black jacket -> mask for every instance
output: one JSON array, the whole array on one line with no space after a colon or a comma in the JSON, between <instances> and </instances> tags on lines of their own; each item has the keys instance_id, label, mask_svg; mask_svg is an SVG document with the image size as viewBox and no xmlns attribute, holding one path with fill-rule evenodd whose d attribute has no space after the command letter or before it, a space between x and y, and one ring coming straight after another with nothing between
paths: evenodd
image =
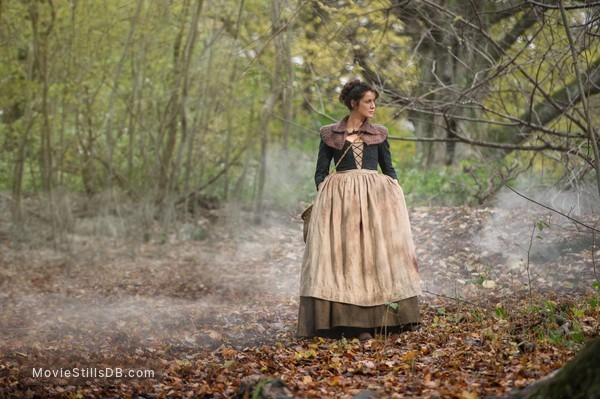
<instances>
[{"instance_id":1,"label":"black jacket","mask_svg":"<svg viewBox=\"0 0 600 399\"><path fill-rule=\"evenodd\" d=\"M392 165L391 154L388 139L387 141L388 131L384 126L372 124L368 118L359 129L365 144L363 154L362 169L376 170L379 164L383 173L397 180L397 175L395 170ZM346 129L347 116L338 123L324 126L320 129L321 137L317 161L315 176L315 183L318 189L319 184L328 176L331 162L333 158L334 166L351 143L346 140L348 133ZM337 167L337 171L344 171L353 169L357 169L353 152L350 148L344 157Z\"/></svg>"}]
</instances>

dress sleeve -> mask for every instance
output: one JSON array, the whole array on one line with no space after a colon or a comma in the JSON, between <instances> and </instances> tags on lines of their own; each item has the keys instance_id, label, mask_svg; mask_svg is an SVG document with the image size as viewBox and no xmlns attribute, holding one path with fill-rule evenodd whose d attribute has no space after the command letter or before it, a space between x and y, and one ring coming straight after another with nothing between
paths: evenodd
<instances>
[{"instance_id":1,"label":"dress sleeve","mask_svg":"<svg viewBox=\"0 0 600 399\"><path fill-rule=\"evenodd\" d=\"M329 169L331 161L333 157L333 148L332 148L325 144L323 140L321 139L319 147L315 176L315 184L318 189L319 184L325 180L329 173Z\"/></svg>"},{"instance_id":2,"label":"dress sleeve","mask_svg":"<svg viewBox=\"0 0 600 399\"><path fill-rule=\"evenodd\" d=\"M397 179L397 175L395 170L392 164L392 160L390 148L389 143L387 138L378 145L378 162L380 166L383 173L393 178L393 179Z\"/></svg>"}]
</instances>

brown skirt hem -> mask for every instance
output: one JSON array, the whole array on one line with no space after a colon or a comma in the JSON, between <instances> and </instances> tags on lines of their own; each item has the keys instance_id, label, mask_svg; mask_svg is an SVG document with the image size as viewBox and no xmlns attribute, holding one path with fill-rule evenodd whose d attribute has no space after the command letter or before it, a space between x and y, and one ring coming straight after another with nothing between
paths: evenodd
<instances>
[{"instance_id":1,"label":"brown skirt hem","mask_svg":"<svg viewBox=\"0 0 600 399\"><path fill-rule=\"evenodd\" d=\"M312 337L317 336L329 338L358 335L362 332L385 332L389 333L400 332L412 328L420 323L420 317L417 296L412 297L389 304L374 306L362 306L325 300L317 298L301 296L300 301L298 323L296 337Z\"/></svg>"}]
</instances>

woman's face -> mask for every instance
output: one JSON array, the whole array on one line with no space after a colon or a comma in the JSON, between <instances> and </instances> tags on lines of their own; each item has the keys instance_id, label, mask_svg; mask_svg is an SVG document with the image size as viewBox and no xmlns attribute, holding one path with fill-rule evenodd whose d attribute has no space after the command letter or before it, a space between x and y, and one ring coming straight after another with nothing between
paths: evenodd
<instances>
[{"instance_id":1,"label":"woman's face","mask_svg":"<svg viewBox=\"0 0 600 399\"><path fill-rule=\"evenodd\" d=\"M364 118L369 118L373 116L376 108L375 101L375 93L371 91L367 91L362 98L359 100L358 105L355 105L354 111Z\"/></svg>"}]
</instances>

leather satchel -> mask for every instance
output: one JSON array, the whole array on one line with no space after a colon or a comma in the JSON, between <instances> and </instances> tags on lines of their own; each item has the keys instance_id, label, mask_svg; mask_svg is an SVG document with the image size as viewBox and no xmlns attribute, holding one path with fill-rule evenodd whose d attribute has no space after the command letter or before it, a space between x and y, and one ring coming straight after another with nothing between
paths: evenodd
<instances>
[{"instance_id":1,"label":"leather satchel","mask_svg":"<svg viewBox=\"0 0 600 399\"><path fill-rule=\"evenodd\" d=\"M308 232L308 228L312 211L313 207L312 203L308 208L307 207L301 215L301 219L303 220L303 238L305 243L306 243Z\"/></svg>"}]
</instances>

